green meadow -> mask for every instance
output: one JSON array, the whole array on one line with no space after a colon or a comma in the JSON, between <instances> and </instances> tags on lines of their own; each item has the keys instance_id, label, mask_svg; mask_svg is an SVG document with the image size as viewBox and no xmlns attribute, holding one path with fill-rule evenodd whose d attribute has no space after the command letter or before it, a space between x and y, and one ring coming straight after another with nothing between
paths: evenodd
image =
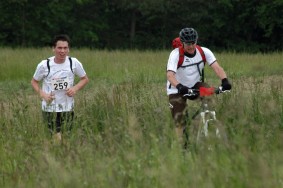
<instances>
[{"instance_id":1,"label":"green meadow","mask_svg":"<svg viewBox=\"0 0 283 188\"><path fill-rule=\"evenodd\" d=\"M72 49L70 55L76 57L82 62L90 80L89 84L75 96L75 126L70 134L63 134L63 143L56 143L49 135L41 116L41 100L32 89L30 82L38 63L42 60L53 55L52 49L46 48L40 49L0 48L0 187L33 187L42 188L57 187L150 188L175 188L224 187L234 188L283 187L283 81L282 77L283 67L283 53L262 54L232 53L215 53L216 57L226 72L233 86L232 91L221 95L213 96L217 117L225 127L228 138L228 145L216 147L211 150L183 150L176 140L166 93L166 66L170 51L100 51L85 49ZM205 69L206 81L213 86L218 86L220 81L207 65Z\"/></svg>"}]
</instances>

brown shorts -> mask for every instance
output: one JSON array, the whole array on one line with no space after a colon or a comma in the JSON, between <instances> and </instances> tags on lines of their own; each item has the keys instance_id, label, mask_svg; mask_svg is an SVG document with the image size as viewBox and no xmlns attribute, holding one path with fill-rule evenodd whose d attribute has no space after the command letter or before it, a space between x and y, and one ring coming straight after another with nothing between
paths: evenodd
<instances>
[{"instance_id":1,"label":"brown shorts","mask_svg":"<svg viewBox=\"0 0 283 188\"><path fill-rule=\"evenodd\" d=\"M187 103L187 98L184 98L182 94L172 94L170 95L169 96L169 105L171 110L171 114L174 120L176 128L177 127L185 127L186 125L186 121L188 120L188 116ZM199 82L195 84L194 89L197 89L202 86L207 87L209 87L209 85L205 83ZM197 97L191 98L191 100L194 100L199 98L198 95Z\"/></svg>"},{"instance_id":2,"label":"brown shorts","mask_svg":"<svg viewBox=\"0 0 283 188\"><path fill-rule=\"evenodd\" d=\"M171 110L171 114L174 120L176 128L177 127L185 127L186 122L185 121L185 116L187 104L186 102L187 100L186 98L182 97L182 94L173 94L169 95L169 105Z\"/></svg>"}]
</instances>

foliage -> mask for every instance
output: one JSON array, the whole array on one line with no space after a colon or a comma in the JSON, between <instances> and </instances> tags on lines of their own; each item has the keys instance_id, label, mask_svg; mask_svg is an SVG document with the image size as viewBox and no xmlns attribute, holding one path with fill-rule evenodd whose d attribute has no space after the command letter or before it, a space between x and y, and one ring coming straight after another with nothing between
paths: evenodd
<instances>
[{"instance_id":1,"label":"foliage","mask_svg":"<svg viewBox=\"0 0 283 188\"><path fill-rule=\"evenodd\" d=\"M113 1L104 0L100 1L92 0L64 0L59 2L56 0L49 1L45 0L40 1L36 0L2 0L0 3L0 46L7 46L41 47L50 45L51 38L55 35L61 33L65 33L70 35L73 47L86 47L100 49L163 49L170 48L171 40L177 36L180 30L184 27L194 27L200 34L200 44L213 47L214 49L231 51L268 52L282 50L282 26L281 11L283 7L283 3L281 0L267 1L261 1L253 0L249 1L227 0L208 1L200 0L168 1L170 0L142 1L117 0Z\"/></svg>"},{"instance_id":2,"label":"foliage","mask_svg":"<svg viewBox=\"0 0 283 188\"><path fill-rule=\"evenodd\" d=\"M33 72L41 59L45 59L52 49L20 49L0 48L0 115L0 187L147 187L236 187L282 187L283 171L282 153L283 145L283 110L282 53L263 54L229 53L223 53L215 54L227 73L233 85L232 93L213 97L218 118L227 129L228 145L224 147L220 144L211 150L183 150L178 143L174 133L174 125L172 121L165 89L165 67L168 56L168 51L93 50L87 49L71 50L71 54L82 62L90 79L89 84L75 96L75 126L70 134L63 133L63 143L57 143L50 137L41 116L40 99L32 89L30 82ZM210 68L206 66L206 79L212 85L220 85L220 80L212 73Z\"/></svg>"}]
</instances>

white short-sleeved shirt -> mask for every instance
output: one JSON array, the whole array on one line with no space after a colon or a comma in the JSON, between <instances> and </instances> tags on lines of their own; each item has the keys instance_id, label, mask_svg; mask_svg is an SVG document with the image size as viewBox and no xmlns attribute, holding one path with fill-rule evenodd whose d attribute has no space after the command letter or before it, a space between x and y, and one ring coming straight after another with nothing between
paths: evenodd
<instances>
[{"instance_id":1,"label":"white short-sleeved shirt","mask_svg":"<svg viewBox=\"0 0 283 188\"><path fill-rule=\"evenodd\" d=\"M190 57L184 56L184 60L182 66L182 67L177 68L179 59L179 49L175 48L170 54L168 61L167 67L167 71L172 71L176 73L176 78L178 82L190 88L194 86L197 82L201 81L201 74L200 74L204 67L204 62L203 62L201 54L197 48L196 49L196 54L194 57ZM208 48L202 47L201 47L205 55L206 59L208 65L210 65L216 61L216 59L213 53ZM178 91L175 87L171 85L169 81L167 79L167 95L174 94L178 93ZM197 64L199 65L193 65L191 64ZM187 66L191 65L193 66Z\"/></svg>"},{"instance_id":2,"label":"white short-sleeved shirt","mask_svg":"<svg viewBox=\"0 0 283 188\"><path fill-rule=\"evenodd\" d=\"M42 60L38 65L34 74L33 78L38 81L42 81L42 90L47 93L51 93L51 92L55 95L55 99L49 104L44 100L42 100L42 110L48 112L61 112L72 111L74 107L74 98L66 95L66 90L74 85L74 79L76 74L79 78L86 76L86 73L81 63L77 59L72 57L72 71L71 69L69 57L66 57L65 62L60 64L55 63L54 60L55 56L49 58L50 71L48 75L47 60Z\"/></svg>"}]
</instances>

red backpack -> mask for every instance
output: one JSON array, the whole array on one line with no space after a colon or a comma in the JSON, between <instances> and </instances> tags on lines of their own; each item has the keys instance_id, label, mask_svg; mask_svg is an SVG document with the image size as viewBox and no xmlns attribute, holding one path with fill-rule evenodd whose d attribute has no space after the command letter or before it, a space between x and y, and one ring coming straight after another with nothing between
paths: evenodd
<instances>
[{"instance_id":1,"label":"red backpack","mask_svg":"<svg viewBox=\"0 0 283 188\"><path fill-rule=\"evenodd\" d=\"M177 67L177 69L181 67L182 67L183 62L184 60L184 49L179 37L178 37L174 39L173 39L172 43L172 47L175 48L179 47L179 59ZM196 45L197 50L199 51L202 57L202 59L205 65L206 61L206 58L204 53L201 47L202 46ZM199 70L200 75L202 78L202 82L204 82L204 69L202 69L202 71ZM199 69L199 65L201 62L198 63L185 66L183 66L184 67L196 65Z\"/></svg>"},{"instance_id":2,"label":"red backpack","mask_svg":"<svg viewBox=\"0 0 283 188\"><path fill-rule=\"evenodd\" d=\"M176 37L176 38L172 40L172 48L177 48L182 46L182 42L181 42L179 37Z\"/></svg>"}]
</instances>

